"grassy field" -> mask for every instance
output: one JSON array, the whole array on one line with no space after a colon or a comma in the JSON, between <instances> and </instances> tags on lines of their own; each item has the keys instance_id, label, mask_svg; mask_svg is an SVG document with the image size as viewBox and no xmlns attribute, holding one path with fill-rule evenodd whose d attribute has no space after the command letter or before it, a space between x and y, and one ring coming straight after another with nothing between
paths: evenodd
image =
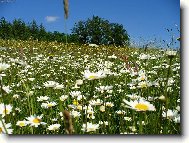
<instances>
[{"instance_id":1,"label":"grassy field","mask_svg":"<svg viewBox=\"0 0 189 143\"><path fill-rule=\"evenodd\" d=\"M180 117L180 55L179 51L169 51L150 48L146 49L142 48L134 48L106 46L92 47L85 45L76 45L72 44L66 45L54 42L50 43L48 42L28 41L0 40L0 133L17 134L114 134L143 134L147 135L154 134L181 134Z\"/></svg>"}]
</instances>

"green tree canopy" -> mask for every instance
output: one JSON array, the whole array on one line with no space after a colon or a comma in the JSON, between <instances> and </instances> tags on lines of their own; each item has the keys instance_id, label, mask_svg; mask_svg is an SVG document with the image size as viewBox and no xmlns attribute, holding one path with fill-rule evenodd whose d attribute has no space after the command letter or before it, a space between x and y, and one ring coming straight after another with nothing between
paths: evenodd
<instances>
[{"instance_id":1,"label":"green tree canopy","mask_svg":"<svg viewBox=\"0 0 189 143\"><path fill-rule=\"evenodd\" d=\"M85 21L80 21L74 25L73 29L72 30L72 34L77 35L77 39L79 43L90 43L97 44L114 45L118 46L128 45L130 40L126 30L124 29L123 25L116 23L111 23L107 20L105 20L97 16L93 16L92 19L88 19Z\"/></svg>"}]
</instances>

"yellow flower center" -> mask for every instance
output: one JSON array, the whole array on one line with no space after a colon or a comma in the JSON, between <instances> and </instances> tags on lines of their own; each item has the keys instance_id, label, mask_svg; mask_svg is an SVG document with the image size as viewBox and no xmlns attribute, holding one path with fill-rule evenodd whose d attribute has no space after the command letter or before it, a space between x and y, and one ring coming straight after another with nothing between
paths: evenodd
<instances>
[{"instance_id":1,"label":"yellow flower center","mask_svg":"<svg viewBox=\"0 0 189 143\"><path fill-rule=\"evenodd\" d=\"M139 103L139 104L136 105L135 108L142 111L145 111L149 109L147 105Z\"/></svg>"},{"instance_id":2,"label":"yellow flower center","mask_svg":"<svg viewBox=\"0 0 189 143\"><path fill-rule=\"evenodd\" d=\"M1 127L0 126L0 135L3 131Z\"/></svg>"},{"instance_id":3,"label":"yellow flower center","mask_svg":"<svg viewBox=\"0 0 189 143\"><path fill-rule=\"evenodd\" d=\"M146 79L145 78L143 75L141 78L142 81Z\"/></svg>"},{"instance_id":4,"label":"yellow flower center","mask_svg":"<svg viewBox=\"0 0 189 143\"><path fill-rule=\"evenodd\" d=\"M36 118L33 120L33 123L40 123L42 121L40 119Z\"/></svg>"},{"instance_id":5,"label":"yellow flower center","mask_svg":"<svg viewBox=\"0 0 189 143\"><path fill-rule=\"evenodd\" d=\"M73 100L73 104L76 105L78 105L78 101L77 100Z\"/></svg>"},{"instance_id":6,"label":"yellow flower center","mask_svg":"<svg viewBox=\"0 0 189 143\"><path fill-rule=\"evenodd\" d=\"M9 110L5 109L7 110L3 110L4 115L5 113L8 114Z\"/></svg>"},{"instance_id":7,"label":"yellow flower center","mask_svg":"<svg viewBox=\"0 0 189 143\"><path fill-rule=\"evenodd\" d=\"M95 79L97 77L93 75L91 75L90 74L89 79Z\"/></svg>"},{"instance_id":8,"label":"yellow flower center","mask_svg":"<svg viewBox=\"0 0 189 143\"><path fill-rule=\"evenodd\" d=\"M22 122L18 125L21 127L25 126L24 122Z\"/></svg>"},{"instance_id":9,"label":"yellow flower center","mask_svg":"<svg viewBox=\"0 0 189 143\"><path fill-rule=\"evenodd\" d=\"M141 86L142 88L147 87L147 84L145 82L141 84Z\"/></svg>"},{"instance_id":10,"label":"yellow flower center","mask_svg":"<svg viewBox=\"0 0 189 143\"><path fill-rule=\"evenodd\" d=\"M50 103L46 106L51 107L54 105Z\"/></svg>"}]
</instances>

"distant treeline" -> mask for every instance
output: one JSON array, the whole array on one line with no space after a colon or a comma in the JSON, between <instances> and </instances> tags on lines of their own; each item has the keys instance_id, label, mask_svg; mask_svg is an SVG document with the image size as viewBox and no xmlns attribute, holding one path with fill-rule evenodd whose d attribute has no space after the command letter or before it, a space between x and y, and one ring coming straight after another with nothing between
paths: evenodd
<instances>
[{"instance_id":1,"label":"distant treeline","mask_svg":"<svg viewBox=\"0 0 189 143\"><path fill-rule=\"evenodd\" d=\"M42 24L38 25L37 24L35 20L34 20L30 23L26 23L20 19L14 19L12 23L5 20L4 16L3 18L0 19L0 38L3 39L8 39L25 40L32 39L42 41L50 41L65 42L66 40L66 35L65 33L61 33L57 31L51 32L47 32L45 28ZM67 35L68 39L68 42L76 42L74 39L74 35L69 34Z\"/></svg>"},{"instance_id":2,"label":"distant treeline","mask_svg":"<svg viewBox=\"0 0 189 143\"><path fill-rule=\"evenodd\" d=\"M72 30L72 33L70 34L61 33L57 31L52 32L46 31L45 27L42 24L38 25L34 19L32 22L26 24L25 22L20 19L14 19L12 23L5 20L3 16L0 20L0 38L2 39L6 39L25 40L32 39L40 41L54 41L61 42L65 43L66 41L69 43L75 43L84 44L91 43L101 45L111 45L122 46L129 45L130 38L127 32L124 28L123 25L116 23L111 23L107 20L104 19L97 16L94 16L90 19L89 17L87 20L81 21L75 24Z\"/></svg>"}]
</instances>

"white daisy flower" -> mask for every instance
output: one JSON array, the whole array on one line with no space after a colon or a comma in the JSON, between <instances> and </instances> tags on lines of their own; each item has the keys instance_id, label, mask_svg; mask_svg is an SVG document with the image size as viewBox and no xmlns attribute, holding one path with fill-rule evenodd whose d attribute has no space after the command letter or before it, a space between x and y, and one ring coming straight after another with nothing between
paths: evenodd
<instances>
[{"instance_id":1,"label":"white daisy flower","mask_svg":"<svg viewBox=\"0 0 189 143\"><path fill-rule=\"evenodd\" d=\"M53 81L48 81L43 84L45 87L55 87L59 84L57 82Z\"/></svg>"},{"instance_id":2,"label":"white daisy flower","mask_svg":"<svg viewBox=\"0 0 189 143\"><path fill-rule=\"evenodd\" d=\"M150 55L142 54L139 56L139 59L146 60L144 59L149 59L150 57Z\"/></svg>"},{"instance_id":3,"label":"white daisy flower","mask_svg":"<svg viewBox=\"0 0 189 143\"><path fill-rule=\"evenodd\" d=\"M87 114L93 114L94 112L94 111L93 107L89 104L89 106L86 106L83 108Z\"/></svg>"},{"instance_id":4,"label":"white daisy flower","mask_svg":"<svg viewBox=\"0 0 189 143\"><path fill-rule=\"evenodd\" d=\"M3 86L2 88L7 94L11 92L12 91L9 86Z\"/></svg>"},{"instance_id":5,"label":"white daisy flower","mask_svg":"<svg viewBox=\"0 0 189 143\"><path fill-rule=\"evenodd\" d=\"M48 102L47 100L47 103L42 103L41 107L44 108L49 108L53 107L57 105L57 103L53 101L54 102Z\"/></svg>"},{"instance_id":6,"label":"white daisy flower","mask_svg":"<svg viewBox=\"0 0 189 143\"><path fill-rule=\"evenodd\" d=\"M87 98L83 95L79 95L78 97L77 95L77 100L80 101L83 99L85 99Z\"/></svg>"},{"instance_id":7,"label":"white daisy flower","mask_svg":"<svg viewBox=\"0 0 189 143\"><path fill-rule=\"evenodd\" d=\"M176 123L180 123L180 115L179 114L175 117L174 117L173 121Z\"/></svg>"},{"instance_id":8,"label":"white daisy flower","mask_svg":"<svg viewBox=\"0 0 189 143\"><path fill-rule=\"evenodd\" d=\"M47 129L52 131L59 130L59 129L61 125L59 124L51 124L53 125L49 125Z\"/></svg>"},{"instance_id":9,"label":"white daisy flower","mask_svg":"<svg viewBox=\"0 0 189 143\"><path fill-rule=\"evenodd\" d=\"M14 129L10 129L11 127L11 123L6 124L4 120L2 120L5 126L6 130L5 130L3 125L1 121L0 124L0 134L5 134L6 132L7 129L8 134L12 134L13 130Z\"/></svg>"},{"instance_id":10,"label":"white daisy flower","mask_svg":"<svg viewBox=\"0 0 189 143\"><path fill-rule=\"evenodd\" d=\"M89 104L92 105L100 105L104 102L102 100L98 99L96 101L94 100L89 101Z\"/></svg>"},{"instance_id":11,"label":"white daisy flower","mask_svg":"<svg viewBox=\"0 0 189 143\"><path fill-rule=\"evenodd\" d=\"M145 71L141 70L138 72L139 77L137 78L139 82L140 81L146 81L147 79L147 77Z\"/></svg>"},{"instance_id":12,"label":"white daisy flower","mask_svg":"<svg viewBox=\"0 0 189 143\"><path fill-rule=\"evenodd\" d=\"M43 121L41 120L43 116L43 115L38 116L34 115L30 115L32 116L25 118L27 119L29 124L30 124L30 126L38 127L40 125L46 125L46 123L45 122L41 122Z\"/></svg>"},{"instance_id":13,"label":"white daisy flower","mask_svg":"<svg viewBox=\"0 0 189 143\"><path fill-rule=\"evenodd\" d=\"M146 88L148 86L146 81L142 81L140 82L139 82L137 87L140 88Z\"/></svg>"},{"instance_id":14,"label":"white daisy flower","mask_svg":"<svg viewBox=\"0 0 189 143\"><path fill-rule=\"evenodd\" d=\"M90 132L94 132L99 128L99 124L95 124L87 122L87 126L86 124L83 124L82 129L83 131Z\"/></svg>"},{"instance_id":15,"label":"white daisy flower","mask_svg":"<svg viewBox=\"0 0 189 143\"><path fill-rule=\"evenodd\" d=\"M75 118L81 116L80 112L72 110L71 113L71 115Z\"/></svg>"},{"instance_id":16,"label":"white daisy flower","mask_svg":"<svg viewBox=\"0 0 189 143\"><path fill-rule=\"evenodd\" d=\"M100 79L106 77L106 75L103 71L93 72L88 71L90 70L85 70L83 74L85 78L85 79L89 80Z\"/></svg>"},{"instance_id":17,"label":"white daisy flower","mask_svg":"<svg viewBox=\"0 0 189 143\"><path fill-rule=\"evenodd\" d=\"M106 101L105 106L109 107L113 107L115 105L111 102L107 102Z\"/></svg>"},{"instance_id":18,"label":"white daisy flower","mask_svg":"<svg viewBox=\"0 0 189 143\"><path fill-rule=\"evenodd\" d=\"M173 119L178 116L178 112L179 111L175 110L168 109L167 112L163 111L162 115L165 119L166 117L166 112L167 114L167 119Z\"/></svg>"},{"instance_id":19,"label":"white daisy flower","mask_svg":"<svg viewBox=\"0 0 189 143\"><path fill-rule=\"evenodd\" d=\"M64 87L64 85L62 84L58 84L53 88L56 89L63 89Z\"/></svg>"},{"instance_id":20,"label":"white daisy flower","mask_svg":"<svg viewBox=\"0 0 189 143\"><path fill-rule=\"evenodd\" d=\"M28 121L24 120L22 121L17 121L16 125L20 127L23 127L28 125Z\"/></svg>"},{"instance_id":21,"label":"white daisy flower","mask_svg":"<svg viewBox=\"0 0 189 143\"><path fill-rule=\"evenodd\" d=\"M11 66L8 64L4 63L0 63L0 72L1 72L9 68Z\"/></svg>"},{"instance_id":22,"label":"white daisy flower","mask_svg":"<svg viewBox=\"0 0 189 143\"><path fill-rule=\"evenodd\" d=\"M117 59L117 55L116 57L113 53L113 55L107 57L113 59Z\"/></svg>"},{"instance_id":23,"label":"white daisy flower","mask_svg":"<svg viewBox=\"0 0 189 143\"><path fill-rule=\"evenodd\" d=\"M59 98L61 101L65 101L68 97L68 95L63 95Z\"/></svg>"},{"instance_id":24,"label":"white daisy flower","mask_svg":"<svg viewBox=\"0 0 189 143\"><path fill-rule=\"evenodd\" d=\"M1 103L0 106L0 113L2 116L3 118L5 115L6 114L7 115L11 113L12 111L12 106L10 105L5 105Z\"/></svg>"},{"instance_id":25,"label":"white daisy flower","mask_svg":"<svg viewBox=\"0 0 189 143\"><path fill-rule=\"evenodd\" d=\"M132 99L130 102L124 99L123 98L123 102L126 104L125 107L133 109L137 111L155 111L156 110L154 106L147 101L143 99L136 100L132 101Z\"/></svg>"},{"instance_id":26,"label":"white daisy flower","mask_svg":"<svg viewBox=\"0 0 189 143\"><path fill-rule=\"evenodd\" d=\"M127 94L126 96L133 100L139 99L143 97L139 96L134 93L131 94Z\"/></svg>"},{"instance_id":27,"label":"white daisy flower","mask_svg":"<svg viewBox=\"0 0 189 143\"><path fill-rule=\"evenodd\" d=\"M47 96L41 96L36 98L38 99L37 100L38 102L45 101L49 100L49 97Z\"/></svg>"},{"instance_id":28,"label":"white daisy flower","mask_svg":"<svg viewBox=\"0 0 189 143\"><path fill-rule=\"evenodd\" d=\"M70 94L73 98L75 97L79 97L77 96L81 95L81 92L79 91L71 91Z\"/></svg>"},{"instance_id":29,"label":"white daisy flower","mask_svg":"<svg viewBox=\"0 0 189 143\"><path fill-rule=\"evenodd\" d=\"M177 51L169 50L165 52L167 53L166 54L169 56L175 56L177 53Z\"/></svg>"},{"instance_id":30,"label":"white daisy flower","mask_svg":"<svg viewBox=\"0 0 189 143\"><path fill-rule=\"evenodd\" d=\"M99 87L95 87L97 91L101 92L102 94L104 91L108 91L112 89L114 87L112 86L101 86Z\"/></svg>"}]
</instances>

